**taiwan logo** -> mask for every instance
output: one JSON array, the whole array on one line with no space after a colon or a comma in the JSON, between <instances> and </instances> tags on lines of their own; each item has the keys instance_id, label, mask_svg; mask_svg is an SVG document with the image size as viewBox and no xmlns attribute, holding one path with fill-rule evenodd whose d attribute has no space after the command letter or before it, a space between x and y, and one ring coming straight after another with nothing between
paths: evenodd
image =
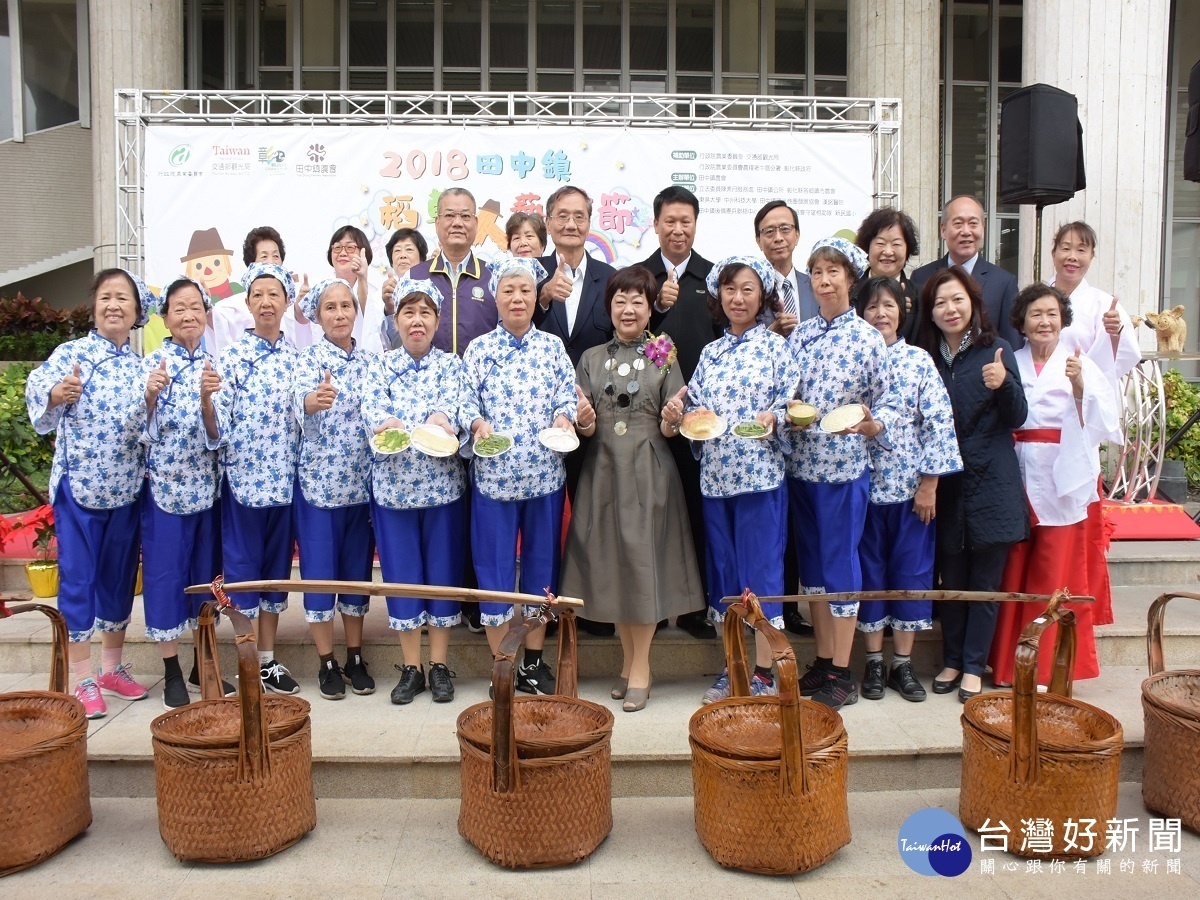
<instances>
[{"instance_id":1,"label":"taiwan logo","mask_svg":"<svg viewBox=\"0 0 1200 900\"><path fill-rule=\"evenodd\" d=\"M258 147L258 162L269 172L283 172L286 168L286 154L284 150L273 148L275 147Z\"/></svg>"},{"instance_id":2,"label":"taiwan logo","mask_svg":"<svg viewBox=\"0 0 1200 900\"><path fill-rule=\"evenodd\" d=\"M922 875L952 877L962 874L971 865L972 855L970 844L962 825L955 816L943 809L927 808L914 813L906 819L900 829L898 840L898 850L902 859L910 869Z\"/></svg>"},{"instance_id":3,"label":"taiwan logo","mask_svg":"<svg viewBox=\"0 0 1200 900\"><path fill-rule=\"evenodd\" d=\"M189 144L182 144L175 147L169 155L168 160L169 164L173 167L180 167L187 163L191 156L191 148Z\"/></svg>"}]
</instances>

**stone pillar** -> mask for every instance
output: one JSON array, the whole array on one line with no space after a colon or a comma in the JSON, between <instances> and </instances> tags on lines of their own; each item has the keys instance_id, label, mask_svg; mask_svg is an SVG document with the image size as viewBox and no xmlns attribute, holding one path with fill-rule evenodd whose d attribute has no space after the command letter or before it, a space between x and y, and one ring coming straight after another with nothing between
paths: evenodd
<instances>
[{"instance_id":1,"label":"stone pillar","mask_svg":"<svg viewBox=\"0 0 1200 900\"><path fill-rule=\"evenodd\" d=\"M1096 257L1088 276L1089 283L1118 297L1131 314L1159 310L1161 275L1168 70L1169 0L1041 0L1024 4L1022 76L1025 84L1046 83L1076 95L1083 132L1087 188L1069 202L1046 208L1043 213L1042 279L1051 278L1050 242L1058 225L1082 218L1098 232ZM1032 206L1021 208L1019 283L1032 281L1036 213ZM1154 345L1150 329L1140 329L1143 339Z\"/></svg>"},{"instance_id":2,"label":"stone pillar","mask_svg":"<svg viewBox=\"0 0 1200 900\"><path fill-rule=\"evenodd\" d=\"M182 89L184 81L183 0L93 0L89 5L91 62L94 262L97 270L117 263L116 137L114 91L121 88Z\"/></svg>"},{"instance_id":3,"label":"stone pillar","mask_svg":"<svg viewBox=\"0 0 1200 900\"><path fill-rule=\"evenodd\" d=\"M922 250L920 262L926 262L938 256L938 216L940 209L939 157L939 65L941 22L941 4L936 0L890 0L885 4L868 0L848 0L848 96L901 99L901 164L899 205L916 221Z\"/></svg>"}]
</instances>

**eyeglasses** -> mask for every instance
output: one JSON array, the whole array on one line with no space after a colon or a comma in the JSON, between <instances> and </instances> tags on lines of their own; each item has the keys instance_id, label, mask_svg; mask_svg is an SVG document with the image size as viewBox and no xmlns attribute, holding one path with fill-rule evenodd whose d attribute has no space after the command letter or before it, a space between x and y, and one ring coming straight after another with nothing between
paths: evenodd
<instances>
[{"instance_id":1,"label":"eyeglasses","mask_svg":"<svg viewBox=\"0 0 1200 900\"><path fill-rule=\"evenodd\" d=\"M463 212L446 212L439 214L438 218L450 221L457 221L470 222L476 218L475 213Z\"/></svg>"},{"instance_id":2,"label":"eyeglasses","mask_svg":"<svg viewBox=\"0 0 1200 900\"><path fill-rule=\"evenodd\" d=\"M778 226L773 226L765 228L760 231L760 236L770 239L778 234L786 238L790 236L796 232L796 227L789 225L782 225Z\"/></svg>"},{"instance_id":3,"label":"eyeglasses","mask_svg":"<svg viewBox=\"0 0 1200 900\"><path fill-rule=\"evenodd\" d=\"M332 246L331 251L339 253L355 253L360 249L356 243L340 243Z\"/></svg>"},{"instance_id":4,"label":"eyeglasses","mask_svg":"<svg viewBox=\"0 0 1200 900\"><path fill-rule=\"evenodd\" d=\"M565 225L570 222L574 223L578 226L582 226L588 223L589 218L585 213L578 212L576 213L559 213L552 216L553 221L560 225Z\"/></svg>"}]
</instances>

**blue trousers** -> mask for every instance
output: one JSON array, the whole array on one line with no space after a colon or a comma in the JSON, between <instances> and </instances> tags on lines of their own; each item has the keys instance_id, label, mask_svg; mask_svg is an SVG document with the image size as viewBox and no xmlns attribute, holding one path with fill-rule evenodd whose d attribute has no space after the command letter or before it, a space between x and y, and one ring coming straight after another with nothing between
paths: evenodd
<instances>
[{"instance_id":1,"label":"blue trousers","mask_svg":"<svg viewBox=\"0 0 1200 900\"><path fill-rule=\"evenodd\" d=\"M412 584L455 586L462 581L463 552L462 531L466 500L461 497L450 503L421 509L397 510L384 507L372 501L371 510L379 545L381 570L385 581ZM452 627L460 621L460 601L388 596L387 601L390 628L401 631L413 631L426 624L436 627Z\"/></svg>"},{"instance_id":2,"label":"blue trousers","mask_svg":"<svg viewBox=\"0 0 1200 900\"><path fill-rule=\"evenodd\" d=\"M221 544L226 582L288 579L290 575L294 542L291 505L264 507L249 507L237 502L227 478L224 478L221 505ZM256 618L259 611L278 613L287 609L287 594L283 592L239 592L230 594L232 603L250 618Z\"/></svg>"},{"instance_id":3,"label":"blue trousers","mask_svg":"<svg viewBox=\"0 0 1200 900\"><path fill-rule=\"evenodd\" d=\"M187 595L183 590L190 584L208 583L221 572L220 551L218 538L219 512L216 506L193 514L179 515L164 511L154 502L152 489L148 489L142 507L143 596L147 634L152 640L162 642L178 639L188 627L195 628L200 606L209 596L201 594Z\"/></svg>"},{"instance_id":4,"label":"blue trousers","mask_svg":"<svg viewBox=\"0 0 1200 900\"><path fill-rule=\"evenodd\" d=\"M302 579L319 581L338 580L371 582L374 547L368 503L332 508L317 507L307 502L297 478L293 494L293 513L300 556L299 563ZM337 612L361 618L366 612L370 603L366 595L335 595L331 593L305 593L304 598L305 619L311 623L332 621L336 601Z\"/></svg>"},{"instance_id":5,"label":"blue trousers","mask_svg":"<svg viewBox=\"0 0 1200 900\"><path fill-rule=\"evenodd\" d=\"M747 588L761 596L777 596L783 593L783 558L786 542L787 495L784 485L774 489L721 498L704 497L702 504L705 532L707 583L710 620L722 622L727 604L721 600L727 596L738 596ZM773 601L761 603L764 615L777 627L782 628L782 602Z\"/></svg>"},{"instance_id":6,"label":"blue trousers","mask_svg":"<svg viewBox=\"0 0 1200 900\"><path fill-rule=\"evenodd\" d=\"M97 510L80 506L72 497L68 475L59 481L53 505L58 546L60 583L57 604L66 621L71 643L89 641L96 627L105 632L121 632L127 627L132 609L140 543L139 526L140 497L132 503L113 509Z\"/></svg>"},{"instance_id":7,"label":"blue trousers","mask_svg":"<svg viewBox=\"0 0 1200 900\"><path fill-rule=\"evenodd\" d=\"M891 504L868 504L865 527L859 551L862 568L862 587L869 590L931 590L933 582L935 527L933 522L923 523L915 513L910 500ZM909 631L928 630L932 628L932 600L861 601L856 628L864 632L879 631L890 624L894 630Z\"/></svg>"},{"instance_id":8,"label":"blue trousers","mask_svg":"<svg viewBox=\"0 0 1200 900\"><path fill-rule=\"evenodd\" d=\"M832 593L860 591L862 586L859 547L865 525L869 491L869 472L865 471L850 482L830 483L788 479L788 490L802 593ZM858 612L858 602L829 604L834 617L855 617Z\"/></svg>"},{"instance_id":9,"label":"blue trousers","mask_svg":"<svg viewBox=\"0 0 1200 900\"><path fill-rule=\"evenodd\" d=\"M479 588L487 590L512 591L517 580L516 561L517 538L521 537L521 566L519 591L539 596L547 589L557 593L560 558L561 527L565 488L560 488L552 493L522 501L498 501L487 498L477 489L472 492L471 525L471 545L474 567ZM513 607L509 604L480 602L481 622L485 625L502 625L512 617ZM532 616L534 609L528 608L525 613Z\"/></svg>"}]
</instances>

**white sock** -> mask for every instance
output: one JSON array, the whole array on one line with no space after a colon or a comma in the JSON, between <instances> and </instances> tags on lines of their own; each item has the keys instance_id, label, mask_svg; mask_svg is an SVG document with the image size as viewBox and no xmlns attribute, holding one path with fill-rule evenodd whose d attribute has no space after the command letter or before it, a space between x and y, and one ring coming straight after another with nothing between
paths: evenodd
<instances>
[{"instance_id":1,"label":"white sock","mask_svg":"<svg viewBox=\"0 0 1200 900\"><path fill-rule=\"evenodd\" d=\"M273 654L273 650L258 650L258 656L260 667L265 666L274 660Z\"/></svg>"}]
</instances>

